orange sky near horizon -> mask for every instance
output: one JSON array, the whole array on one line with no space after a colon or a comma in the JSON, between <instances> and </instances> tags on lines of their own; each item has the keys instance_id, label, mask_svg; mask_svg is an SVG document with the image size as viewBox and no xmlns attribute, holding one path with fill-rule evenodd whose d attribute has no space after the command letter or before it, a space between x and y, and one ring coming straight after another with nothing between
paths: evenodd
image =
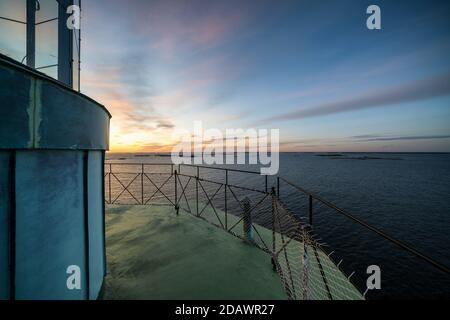
<instances>
[{"instance_id":1,"label":"orange sky near horizon","mask_svg":"<svg viewBox=\"0 0 450 320\"><path fill-rule=\"evenodd\" d=\"M443 1L437 6L427 6L424 0L405 7L397 2L383 1L383 10L392 14L383 18L384 29L378 31L368 30L365 23L366 9L360 1L348 1L343 4L327 0L319 5L312 1L275 2L194 0L190 1L95 0L82 2L81 92L105 105L112 115L110 130L110 152L170 152L180 140L173 135L176 130L192 131L194 122L201 120L205 130L212 128L222 131L233 128L280 129L280 152L450 152L450 133L448 123L450 116L450 39L448 14L450 3ZM0 52L20 61L26 54L26 27L0 20ZM55 21L37 27L37 67L57 59L57 35ZM2 15L23 20L26 1L4 0L0 4ZM57 1L41 0L37 22L54 16ZM421 28L405 28L420 23Z\"/></svg>"}]
</instances>

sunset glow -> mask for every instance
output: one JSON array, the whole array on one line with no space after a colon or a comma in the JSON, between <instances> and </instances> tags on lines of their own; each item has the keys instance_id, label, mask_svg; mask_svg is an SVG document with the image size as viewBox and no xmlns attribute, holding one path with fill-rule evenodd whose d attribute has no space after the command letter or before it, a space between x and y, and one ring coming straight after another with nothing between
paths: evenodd
<instances>
[{"instance_id":1,"label":"sunset glow","mask_svg":"<svg viewBox=\"0 0 450 320\"><path fill-rule=\"evenodd\" d=\"M450 89L445 83L450 83L450 39L447 14L450 4L443 2L431 7L423 1L413 1L406 7L393 1L378 1L384 10L382 30L369 31L366 27L366 3L358 1L335 2L297 1L272 2L268 1L130 1L112 0L108 1L84 1L82 18L82 91L106 106L112 115L111 151L168 152L176 142L172 136L174 128L192 130L193 121L200 120L209 128L275 128L281 130L281 151L450 151L450 133L448 129ZM18 39L24 38L24 28L14 26L0 38L1 47L10 55L20 60L25 46L18 46ZM5 14L18 15L23 11L18 1L16 8L0 8ZM50 56L49 48L42 47L43 55ZM7 22L2 21L0 27L5 28Z\"/></svg>"}]
</instances>

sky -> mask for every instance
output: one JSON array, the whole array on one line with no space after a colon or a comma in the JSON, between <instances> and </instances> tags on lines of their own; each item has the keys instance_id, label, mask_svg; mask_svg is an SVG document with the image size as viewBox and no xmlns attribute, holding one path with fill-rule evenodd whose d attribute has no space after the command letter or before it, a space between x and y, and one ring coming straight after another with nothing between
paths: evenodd
<instances>
[{"instance_id":1,"label":"sky","mask_svg":"<svg viewBox=\"0 0 450 320\"><path fill-rule=\"evenodd\" d=\"M323 1L205 0L200 1L180 0L83 0L82 5L82 68L81 91L108 107L113 116L111 126L111 151L156 152L170 151L177 142L172 135L175 129L193 129L194 121L201 120L204 128L257 128L280 129L280 151L443 152L450 152L450 1L403 1L357 0ZM16 57L24 47L14 34L24 33L20 28L0 21L0 52ZM381 8L381 30L370 30L366 28L367 6L375 4ZM4 8L25 0L0 0L0 13L19 14ZM41 38L51 43L52 31L40 31ZM41 0L41 7L55 1ZM51 52L49 48L42 46L42 52Z\"/></svg>"}]
</instances>

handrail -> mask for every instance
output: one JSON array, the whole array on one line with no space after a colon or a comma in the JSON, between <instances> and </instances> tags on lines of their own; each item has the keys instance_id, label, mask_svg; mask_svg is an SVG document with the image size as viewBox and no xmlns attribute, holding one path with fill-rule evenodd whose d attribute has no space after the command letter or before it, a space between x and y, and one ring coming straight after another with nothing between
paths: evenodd
<instances>
[{"instance_id":1,"label":"handrail","mask_svg":"<svg viewBox=\"0 0 450 320\"><path fill-rule=\"evenodd\" d=\"M276 176L278 187L279 189L279 180L283 181L295 189L310 197L333 209L338 213L344 216L375 233L385 239L410 253L428 263L434 267L445 273L450 274L450 269L446 266L438 262L432 258L422 253L403 242L394 238L383 231L371 225L365 221L349 213L345 210L336 206L336 205L309 191L296 185L284 178L279 176ZM226 171L256 174L260 175L259 172L235 169L224 168L207 166L186 164L180 164L179 166L185 166L197 168L201 168ZM114 163L108 162L107 165L123 165L158 166L156 165L164 166L178 166L173 163ZM194 178L197 176L185 175L178 173L179 175ZM252 189L236 186L239 188L257 191ZM199 179L203 181L214 182L214 181L203 179ZM312 215L311 206L310 208L310 215ZM279 199L279 191L276 195ZM259 192L268 193L264 192L258 190Z\"/></svg>"},{"instance_id":2,"label":"handrail","mask_svg":"<svg viewBox=\"0 0 450 320\"><path fill-rule=\"evenodd\" d=\"M238 172L242 173L255 174L260 175L260 172L245 170L243 170L228 168L214 167L210 166L186 164L179 164L182 166L195 167L207 169L221 170L223 171Z\"/></svg>"},{"instance_id":3,"label":"handrail","mask_svg":"<svg viewBox=\"0 0 450 320\"><path fill-rule=\"evenodd\" d=\"M426 261L432 265L445 273L450 274L450 269L436 261L430 257L420 252L399 240L395 239L381 230L360 219L340 208L328 201L300 187L295 185L289 181L284 178L280 177L280 179L299 191L311 197L329 207L333 209L339 213L354 221L364 227L374 232L385 239L393 243L412 254Z\"/></svg>"},{"instance_id":4,"label":"handrail","mask_svg":"<svg viewBox=\"0 0 450 320\"><path fill-rule=\"evenodd\" d=\"M242 170L229 168L225 168L209 166L190 164L184 164L162 163L149 163L135 162L137 163L129 162L107 162L108 165L137 165L142 166L140 165L149 166L159 166L157 165L164 166L162 165L171 166L184 166L191 167L208 169L226 171L232 172L236 172L261 175L259 174L261 173L256 171Z\"/></svg>"},{"instance_id":5,"label":"handrail","mask_svg":"<svg viewBox=\"0 0 450 320\"><path fill-rule=\"evenodd\" d=\"M23 21L21 21L14 19L1 16L0 15L0 19L3 20L4 20L17 23L21 24L25 24L26 25L27 23Z\"/></svg>"}]
</instances>

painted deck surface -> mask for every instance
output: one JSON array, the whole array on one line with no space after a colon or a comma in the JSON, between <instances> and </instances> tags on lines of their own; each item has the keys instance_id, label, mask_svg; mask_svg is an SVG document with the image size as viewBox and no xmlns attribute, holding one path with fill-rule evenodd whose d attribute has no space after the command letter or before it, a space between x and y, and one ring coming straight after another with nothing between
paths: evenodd
<instances>
[{"instance_id":1,"label":"painted deck surface","mask_svg":"<svg viewBox=\"0 0 450 320\"><path fill-rule=\"evenodd\" d=\"M159 206L136 206L115 205L107 206L106 225L108 273L105 283L104 299L257 299L286 299L282 284L276 272L272 270L270 256L256 248L204 221L184 213L176 216L173 207Z\"/></svg>"},{"instance_id":2,"label":"painted deck surface","mask_svg":"<svg viewBox=\"0 0 450 320\"><path fill-rule=\"evenodd\" d=\"M169 206L107 205L106 210L106 233L107 241L108 275L106 279L104 299L228 299L232 300L249 299L287 299L280 277L272 270L271 259L267 253L220 229L201 219L195 217L180 210L180 215L176 216L174 208ZM308 299L329 299L330 295L335 300L349 299L364 299L361 295L333 263L324 252L317 250L315 255L309 259L308 276ZM288 255L293 254L294 260L299 264L290 266L294 269L293 287L302 290L304 282L302 260L304 245L293 240L287 247ZM258 225L259 234L269 244L273 232ZM212 210L208 208L202 216L209 221L218 223ZM229 224L237 223L239 219L232 215L228 215ZM218 211L219 218L223 221L223 212ZM307 247L311 254L314 248ZM238 223L237 230L243 227ZM325 282L321 269L325 274Z\"/></svg>"}]
</instances>

